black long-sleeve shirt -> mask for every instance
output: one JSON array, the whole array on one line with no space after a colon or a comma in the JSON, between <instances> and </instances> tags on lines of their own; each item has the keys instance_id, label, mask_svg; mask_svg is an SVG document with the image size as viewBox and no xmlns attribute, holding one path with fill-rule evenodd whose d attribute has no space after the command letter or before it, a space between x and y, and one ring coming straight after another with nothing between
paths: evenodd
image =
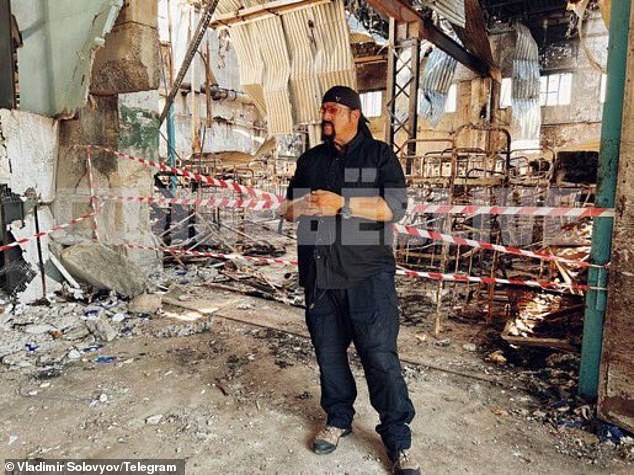
<instances>
[{"instance_id":1,"label":"black long-sleeve shirt","mask_svg":"<svg viewBox=\"0 0 634 475\"><path fill-rule=\"evenodd\" d=\"M300 285L304 287L327 289L344 289L352 286L359 281L381 271L395 271L395 263L392 247L393 237L389 223L372 221L360 218L343 219L339 216L325 217L301 216L298 225L298 253ZM406 212L407 200L404 175L400 163L391 149L386 143L374 139L364 125L353 140L340 152L331 144L321 144L309 150L299 157L296 170L287 190L287 199L296 199L311 191L320 190L330 191L345 197L365 197L382 196L393 213L393 222L400 220Z\"/></svg>"}]
</instances>

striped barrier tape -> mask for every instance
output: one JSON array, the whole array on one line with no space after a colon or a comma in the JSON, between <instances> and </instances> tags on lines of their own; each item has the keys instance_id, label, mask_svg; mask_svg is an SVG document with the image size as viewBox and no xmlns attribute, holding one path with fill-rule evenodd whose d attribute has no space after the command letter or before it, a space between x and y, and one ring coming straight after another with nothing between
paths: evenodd
<instances>
[{"instance_id":1,"label":"striped barrier tape","mask_svg":"<svg viewBox=\"0 0 634 475\"><path fill-rule=\"evenodd\" d=\"M549 254L524 250L514 247L494 244L442 233L432 230L422 230L409 225L393 224L393 228L400 233L420 238L446 242L459 245L490 250L513 255L528 257L549 261L554 261L572 265L576 265L584 268L591 267L604 267L583 261L571 259ZM220 198L213 197L202 199L124 196L108 195L99 195L100 199L109 201L172 204L187 206L231 208L246 208L255 210L274 209L280 206L269 201Z\"/></svg>"},{"instance_id":2,"label":"striped barrier tape","mask_svg":"<svg viewBox=\"0 0 634 475\"><path fill-rule=\"evenodd\" d=\"M507 279L487 277L480 277L463 274L447 274L435 272L428 272L399 269L395 272L399 275L403 275L409 277L419 277L439 281L446 281L468 283L480 283L490 285L500 284L525 286L553 290L570 290L585 291L589 289L589 285L575 284L565 284L554 282L548 282L535 280L513 279Z\"/></svg>"},{"instance_id":3,"label":"striped barrier tape","mask_svg":"<svg viewBox=\"0 0 634 475\"><path fill-rule=\"evenodd\" d=\"M594 267L601 268L606 266L595 265L584 261L571 259L541 252L535 252L514 247L494 244L487 242L470 239L458 236L445 234L432 230L424 230L408 225L393 224L393 228L399 233L424 239L430 239L436 241L448 242L453 244L495 251L502 253L534 258L547 261L554 261L582 267Z\"/></svg>"},{"instance_id":4,"label":"striped barrier tape","mask_svg":"<svg viewBox=\"0 0 634 475\"><path fill-rule=\"evenodd\" d=\"M493 285L497 284L506 285L525 286L549 290L566 291L585 291L589 289L589 286L575 283L570 284L554 282L548 282L535 280L513 279L507 279L487 277L480 277L463 274L448 274L436 272L430 272L416 271L404 269L397 269L396 274L411 278L424 278L439 281L445 281L467 283L480 283L488 285ZM297 261L275 258L270 258L251 256L247 256L236 254L227 254L199 251L190 251L181 249L165 247L154 247L137 245L128 243L123 243L124 247L152 251L159 251L173 254L179 256L206 257L231 260L238 260L240 259L265 264L297 265Z\"/></svg>"},{"instance_id":5,"label":"striped barrier tape","mask_svg":"<svg viewBox=\"0 0 634 475\"><path fill-rule=\"evenodd\" d=\"M455 214L478 215L482 214L501 215L535 216L566 217L581 218L588 217L614 217L614 209L599 208L591 207L580 208L560 207L510 207L506 206L448 205L430 204L422 203L414 206L413 212L420 214Z\"/></svg>"},{"instance_id":6,"label":"striped barrier tape","mask_svg":"<svg viewBox=\"0 0 634 475\"><path fill-rule=\"evenodd\" d=\"M589 207L580 208L562 207L519 207L497 206L459 205L450 205L419 203L412 208L414 213L445 214L462 214L475 215L482 214L505 215L537 216L568 217L580 218L587 217L614 217L614 209ZM189 178L195 181L208 184L210 186L228 189L245 194L253 198L260 198L278 205L285 201L285 197L254 188L238 184L234 181L218 179L180 168L171 166L163 162L159 162L134 156L105 147L96 145L75 145L79 147L105 151L119 158L134 161L153 168Z\"/></svg>"},{"instance_id":7,"label":"striped barrier tape","mask_svg":"<svg viewBox=\"0 0 634 475\"><path fill-rule=\"evenodd\" d=\"M0 252L19 246L21 246L34 239L40 238L48 235L59 230L72 226L86 219L93 217L96 213L94 211L80 216L66 223L53 226L51 229L45 231L41 231L30 236L19 239L9 244L0 246Z\"/></svg>"},{"instance_id":8,"label":"striped barrier tape","mask_svg":"<svg viewBox=\"0 0 634 475\"><path fill-rule=\"evenodd\" d=\"M106 147L95 145L76 145L76 147L85 148L90 152L92 150L100 150L111 154L118 158L137 162L145 166L185 177L200 183L204 183L213 187L228 189L245 194L253 198L259 197L265 200L274 202L278 204L285 200L284 196L275 194L238 184L234 181L229 180L216 179L216 178L169 165L164 162L159 162L138 157L111 149Z\"/></svg>"}]
</instances>

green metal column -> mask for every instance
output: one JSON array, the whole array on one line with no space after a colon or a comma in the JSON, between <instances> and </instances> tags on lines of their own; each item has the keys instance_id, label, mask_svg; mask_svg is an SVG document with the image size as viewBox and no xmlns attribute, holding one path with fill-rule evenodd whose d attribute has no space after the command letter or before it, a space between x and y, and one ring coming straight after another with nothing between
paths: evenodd
<instances>
[{"instance_id":1,"label":"green metal column","mask_svg":"<svg viewBox=\"0 0 634 475\"><path fill-rule=\"evenodd\" d=\"M631 0L611 1L611 12L608 53L608 62L607 93L603 111L596 206L603 208L613 208L615 204L623 110L630 18ZM589 397L597 397L598 389L604 318L607 300L607 292L603 290L591 290L586 294L585 313L579 383L579 394ZM605 265L610 261L613 224L612 218L595 218L593 227L591 263ZM588 276L588 286L603 289L607 287L607 273L604 269L590 268Z\"/></svg>"}]
</instances>

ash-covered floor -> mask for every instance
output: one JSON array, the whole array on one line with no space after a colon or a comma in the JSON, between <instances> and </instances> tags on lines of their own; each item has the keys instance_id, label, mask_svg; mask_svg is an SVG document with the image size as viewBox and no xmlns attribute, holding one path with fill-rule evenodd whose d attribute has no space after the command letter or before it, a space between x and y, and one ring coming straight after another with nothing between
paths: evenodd
<instances>
[{"instance_id":1,"label":"ash-covered floor","mask_svg":"<svg viewBox=\"0 0 634 475\"><path fill-rule=\"evenodd\" d=\"M188 474L233 473L388 473L390 466L374 428L378 418L370 406L360 364L352 357L359 388L353 436L344 439L335 454L315 456L307 446L322 422L317 367L305 330L302 309L226 291L213 290L190 281L188 285L171 287L158 314L148 317L126 311L128 304L107 296L92 303L55 303L47 307L23 307L2 316L2 353L0 409L0 458L37 457L60 458L185 458ZM566 387L575 357L552 353L541 370L485 360L491 353L484 326L447 321L444 340L436 340L424 329L433 327L433 318L419 316L415 325L405 315L400 337L403 368L417 412L413 425L414 449L425 473L528 473L551 474L633 473L634 439L590 429L589 407L548 399L554 387ZM100 307L113 332L111 342L100 341L104 328L87 327L85 317ZM23 345L20 335L36 349L5 354L11 344Z\"/></svg>"}]
</instances>

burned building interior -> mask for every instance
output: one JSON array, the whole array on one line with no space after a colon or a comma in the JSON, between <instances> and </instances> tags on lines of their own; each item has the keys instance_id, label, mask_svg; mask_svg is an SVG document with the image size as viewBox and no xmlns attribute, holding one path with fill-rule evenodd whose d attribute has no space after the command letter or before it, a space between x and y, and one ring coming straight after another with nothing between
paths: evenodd
<instances>
[{"instance_id":1,"label":"burned building interior","mask_svg":"<svg viewBox=\"0 0 634 475\"><path fill-rule=\"evenodd\" d=\"M297 226L280 216L299 156L322 142L321 96L335 84L357 89L372 137L388 144L400 163L407 183L408 207L402 220L391 224L400 315L399 356L417 415L411 423L412 447L424 473L634 473L634 327L628 302L634 298L634 243L630 234L634 219L634 133L634 8L623 0L0 0L0 453L4 459L179 459L189 474L242 473L390 473L391 464L374 429L379 420L370 403L361 362L351 347L350 361L359 389L352 435L328 458L311 453L308 442L321 425L319 369L305 321L305 295L297 277Z\"/></svg>"}]
</instances>

